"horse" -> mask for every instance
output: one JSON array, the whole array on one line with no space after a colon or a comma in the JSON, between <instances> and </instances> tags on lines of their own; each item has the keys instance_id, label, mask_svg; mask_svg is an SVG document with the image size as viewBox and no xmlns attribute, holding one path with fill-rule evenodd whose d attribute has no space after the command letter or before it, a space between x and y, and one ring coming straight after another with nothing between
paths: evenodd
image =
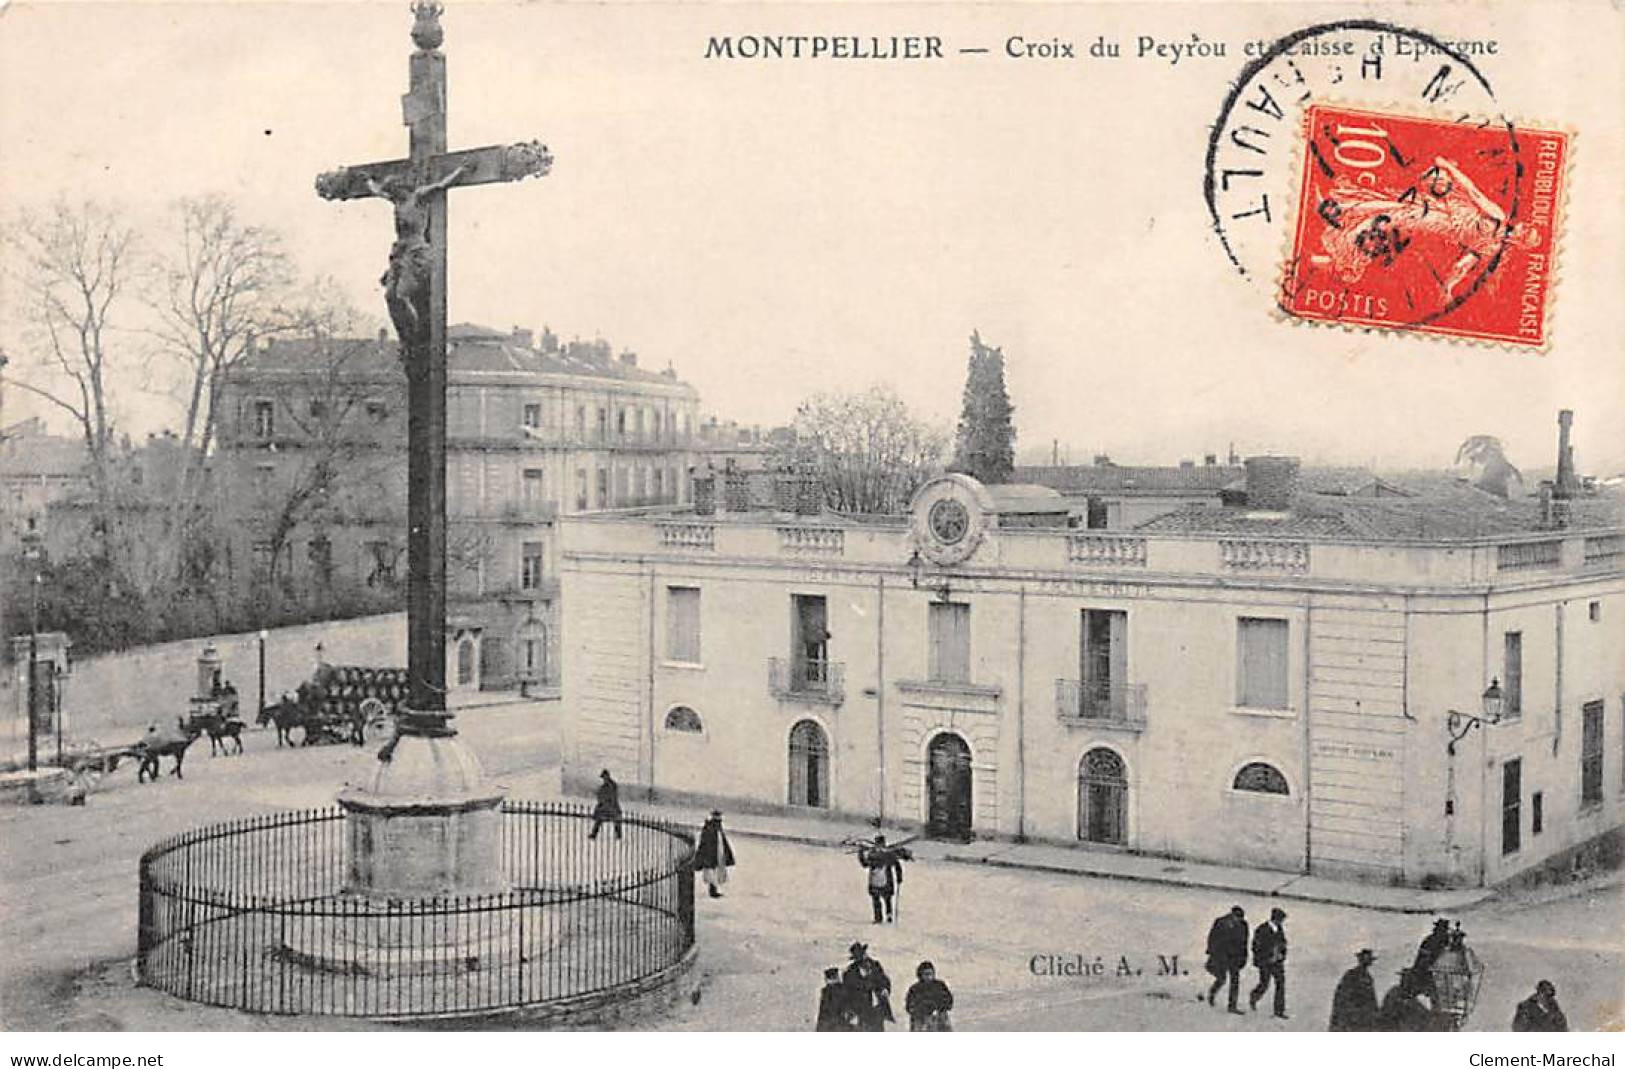
<instances>
[{"instance_id":1,"label":"horse","mask_svg":"<svg viewBox=\"0 0 1625 1069\"><path fill-rule=\"evenodd\" d=\"M195 722L209 737L211 745L211 756L216 756L220 753L231 754L243 754L243 746L241 735L245 723L238 717L223 713L214 713L197 717ZM231 743L235 743L235 751L228 748Z\"/></svg>"},{"instance_id":2,"label":"horse","mask_svg":"<svg viewBox=\"0 0 1625 1069\"><path fill-rule=\"evenodd\" d=\"M291 736L292 729L296 727L305 729L305 743L309 744L309 734L308 727L309 715L304 705L296 700L285 697L279 701L266 705L259 714L256 723L260 728L274 721L277 733L277 743L279 748L285 743L290 746L294 745Z\"/></svg>"},{"instance_id":3,"label":"horse","mask_svg":"<svg viewBox=\"0 0 1625 1069\"><path fill-rule=\"evenodd\" d=\"M131 748L134 755L139 756L138 782L145 782L149 775L155 782L160 772L160 758L167 755L176 759L172 774L183 780L182 766L186 750L201 732L195 728L187 727L183 722L171 733L164 733L151 728L147 735Z\"/></svg>"}]
</instances>

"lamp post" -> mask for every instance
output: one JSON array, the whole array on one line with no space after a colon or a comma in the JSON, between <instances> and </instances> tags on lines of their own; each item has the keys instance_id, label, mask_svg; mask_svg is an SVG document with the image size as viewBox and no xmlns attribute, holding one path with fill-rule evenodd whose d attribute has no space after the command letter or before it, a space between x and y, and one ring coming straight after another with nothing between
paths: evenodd
<instances>
[{"instance_id":1,"label":"lamp post","mask_svg":"<svg viewBox=\"0 0 1625 1069\"><path fill-rule=\"evenodd\" d=\"M39 591L43 578L39 568L40 547L38 534L31 530L23 535L23 554L33 567L33 575L31 583L31 613L29 643L27 691L28 743L27 753L27 768L30 772L37 770L38 726L38 669Z\"/></svg>"},{"instance_id":2,"label":"lamp post","mask_svg":"<svg viewBox=\"0 0 1625 1069\"><path fill-rule=\"evenodd\" d=\"M1492 679L1492 684L1481 694L1481 706L1482 716L1475 716L1452 710L1448 711L1446 724L1448 736L1447 751L1450 756L1455 756L1456 746L1473 728L1500 723L1503 709L1503 695L1497 679Z\"/></svg>"},{"instance_id":3,"label":"lamp post","mask_svg":"<svg viewBox=\"0 0 1625 1069\"><path fill-rule=\"evenodd\" d=\"M258 633L258 689L257 722L263 720L265 709L266 653L267 630L261 629Z\"/></svg>"}]
</instances>

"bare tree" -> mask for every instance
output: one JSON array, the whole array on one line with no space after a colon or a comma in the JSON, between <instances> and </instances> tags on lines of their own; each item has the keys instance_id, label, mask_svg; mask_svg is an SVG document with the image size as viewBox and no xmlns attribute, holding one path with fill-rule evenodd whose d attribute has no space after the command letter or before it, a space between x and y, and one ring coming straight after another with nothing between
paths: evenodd
<instances>
[{"instance_id":1,"label":"bare tree","mask_svg":"<svg viewBox=\"0 0 1625 1069\"><path fill-rule=\"evenodd\" d=\"M130 352L112 344L120 306L135 278L135 233L117 211L91 201L75 204L59 201L46 210L21 213L7 229L6 241L14 255L22 319L27 328L27 356L8 379L12 385L44 400L72 418L85 443L93 492L98 551L104 560L115 561L118 554L113 542L115 419L108 381Z\"/></svg>"},{"instance_id":2,"label":"bare tree","mask_svg":"<svg viewBox=\"0 0 1625 1069\"><path fill-rule=\"evenodd\" d=\"M799 405L795 422L798 442L781 461L814 473L821 482L827 505L834 510L855 513L901 513L918 486L939 472L950 440L947 432L913 417L906 405L890 388L878 385L861 392L820 393Z\"/></svg>"}]
</instances>

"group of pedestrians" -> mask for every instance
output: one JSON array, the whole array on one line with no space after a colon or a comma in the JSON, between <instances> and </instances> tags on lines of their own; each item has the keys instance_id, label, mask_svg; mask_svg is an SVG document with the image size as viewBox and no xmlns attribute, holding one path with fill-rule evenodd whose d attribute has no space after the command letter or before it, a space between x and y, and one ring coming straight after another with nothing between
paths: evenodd
<instances>
[{"instance_id":1,"label":"group of pedestrians","mask_svg":"<svg viewBox=\"0 0 1625 1069\"><path fill-rule=\"evenodd\" d=\"M854 942L849 948L849 962L843 972L838 966L825 969L815 1025L816 1031L884 1031L887 1024L895 1021L890 999L891 982L882 965L868 954L868 944ZM952 993L946 984L936 977L934 964L929 961L921 961L916 968L916 981L905 994L905 1009L911 1031L951 1031Z\"/></svg>"},{"instance_id":2,"label":"group of pedestrians","mask_svg":"<svg viewBox=\"0 0 1625 1069\"><path fill-rule=\"evenodd\" d=\"M1285 929L1286 912L1278 907L1271 910L1270 919L1251 930L1243 908L1238 905L1214 921L1210 928L1206 946L1207 970L1214 979L1206 995L1209 1006L1215 1005L1217 993L1228 984L1227 1011L1241 1015L1238 1005L1241 972L1247 965L1250 951L1253 964L1258 973L1258 982L1249 992L1249 1010L1256 1011L1259 1001L1273 988L1273 1013L1276 1018L1287 1020L1285 967L1288 945Z\"/></svg>"}]
</instances>

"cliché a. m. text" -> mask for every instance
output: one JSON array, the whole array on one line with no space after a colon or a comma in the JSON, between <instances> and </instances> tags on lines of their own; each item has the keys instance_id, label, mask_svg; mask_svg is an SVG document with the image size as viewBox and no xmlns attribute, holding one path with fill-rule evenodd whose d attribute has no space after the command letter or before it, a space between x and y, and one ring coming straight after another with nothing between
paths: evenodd
<instances>
[{"instance_id":1,"label":"clich\u00e9 a. m. text","mask_svg":"<svg viewBox=\"0 0 1625 1069\"><path fill-rule=\"evenodd\" d=\"M943 59L942 39L936 36L740 35L708 38L704 58L731 60L801 60L806 59L898 61Z\"/></svg>"},{"instance_id":2,"label":"clich\u00e9 a. m. text","mask_svg":"<svg viewBox=\"0 0 1625 1069\"><path fill-rule=\"evenodd\" d=\"M1134 979L1149 975L1153 977L1181 977L1190 975L1188 970L1182 967L1178 955L1158 955L1142 960L1131 960L1127 955L1118 955L1114 959L1099 955L1089 956L1082 953L1039 953L1031 956L1027 963L1028 971L1034 976L1064 979Z\"/></svg>"}]
</instances>

